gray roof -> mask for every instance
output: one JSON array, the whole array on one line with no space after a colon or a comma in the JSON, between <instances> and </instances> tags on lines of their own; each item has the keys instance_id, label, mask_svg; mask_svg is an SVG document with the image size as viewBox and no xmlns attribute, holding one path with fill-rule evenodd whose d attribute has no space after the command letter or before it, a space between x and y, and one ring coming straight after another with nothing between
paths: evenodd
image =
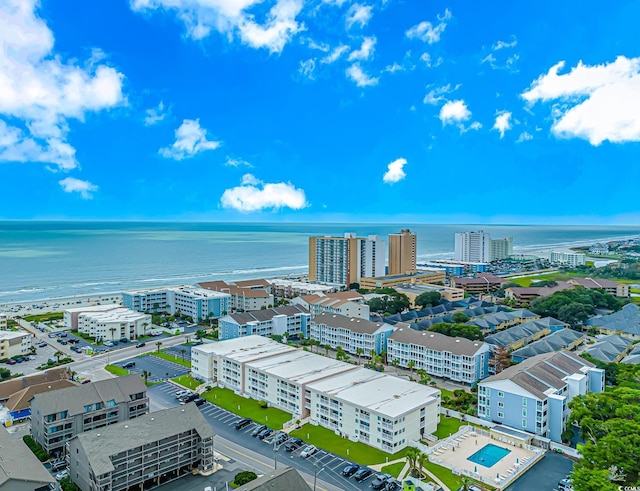
<instances>
[{"instance_id":1,"label":"gray roof","mask_svg":"<svg viewBox=\"0 0 640 491\"><path fill-rule=\"evenodd\" d=\"M37 485L32 485L32 489L56 481L21 439L13 438L3 426L0 430L0 487L3 489L11 489L3 486L6 482L11 480L38 483Z\"/></svg>"},{"instance_id":2,"label":"gray roof","mask_svg":"<svg viewBox=\"0 0 640 491\"><path fill-rule=\"evenodd\" d=\"M617 331L632 335L640 335L640 307L632 303L626 305L619 311L612 314L586 320L586 325L601 327L613 331Z\"/></svg>"},{"instance_id":3,"label":"gray roof","mask_svg":"<svg viewBox=\"0 0 640 491\"><path fill-rule=\"evenodd\" d=\"M563 322L551 317L546 317L548 318L539 319L523 323L496 333L486 336L485 341L490 344L500 346L505 346L523 339L534 335L540 331L551 327L562 326L568 326Z\"/></svg>"},{"instance_id":4,"label":"gray roof","mask_svg":"<svg viewBox=\"0 0 640 491\"><path fill-rule=\"evenodd\" d=\"M323 324L330 327L346 329L354 332L368 334L373 334L382 328L393 329L393 327L383 322L372 322L362 318L350 317L338 314L334 314L325 312L313 317L312 322L319 324Z\"/></svg>"},{"instance_id":5,"label":"gray roof","mask_svg":"<svg viewBox=\"0 0 640 491\"><path fill-rule=\"evenodd\" d=\"M183 405L151 413L126 421L80 434L75 437L83 449L95 475L100 475L108 473L114 470L110 457L125 451L180 434L195 429L201 438L212 438L215 434L210 425L202 415L195 403Z\"/></svg>"},{"instance_id":6,"label":"gray roof","mask_svg":"<svg viewBox=\"0 0 640 491\"><path fill-rule=\"evenodd\" d=\"M507 368L498 374L492 376L480 382L482 384L504 380L510 380L542 401L548 397L543 393L551 388L558 389L567 385L562 379L569 375L577 373L583 373L582 369L586 367L591 368L593 364L568 351L559 351L561 352L547 353L534 356L525 360L521 363Z\"/></svg>"},{"instance_id":7,"label":"gray roof","mask_svg":"<svg viewBox=\"0 0 640 491\"><path fill-rule=\"evenodd\" d=\"M539 340L512 352L511 357L528 358L536 355L560 350L566 348L571 345L576 341L580 339L585 339L586 335L571 329L566 328L555 332Z\"/></svg>"},{"instance_id":8,"label":"gray roof","mask_svg":"<svg viewBox=\"0 0 640 491\"><path fill-rule=\"evenodd\" d=\"M619 356L628 350L632 343L632 341L619 335L612 334L599 338L594 345L587 346L586 353L601 361L608 362L615 362Z\"/></svg>"},{"instance_id":9,"label":"gray roof","mask_svg":"<svg viewBox=\"0 0 640 491\"><path fill-rule=\"evenodd\" d=\"M276 470L271 471L259 478L235 489L238 491L303 491L312 489L295 469L288 467L281 467Z\"/></svg>"},{"instance_id":10,"label":"gray roof","mask_svg":"<svg viewBox=\"0 0 640 491\"><path fill-rule=\"evenodd\" d=\"M487 345L482 341L473 341L465 338L448 336L440 333L428 331L419 331L408 328L399 328L388 338L401 343L423 346L436 351L446 351L456 355L472 356Z\"/></svg>"},{"instance_id":11,"label":"gray roof","mask_svg":"<svg viewBox=\"0 0 640 491\"><path fill-rule=\"evenodd\" d=\"M263 322L271 320L274 316L281 315L292 316L302 314L307 314L310 312L303 307L298 305L288 305L285 306L274 308L249 311L241 313L232 314L226 317L229 318L229 317L239 325L245 325L251 322Z\"/></svg>"},{"instance_id":12,"label":"gray roof","mask_svg":"<svg viewBox=\"0 0 640 491\"><path fill-rule=\"evenodd\" d=\"M514 311L509 311L499 312L487 315L481 318L476 319L466 322L470 325L474 325L483 329L490 329L505 322L510 322L516 319L525 319L529 318L533 319L539 317L538 315L526 309L521 309Z\"/></svg>"},{"instance_id":13,"label":"gray roof","mask_svg":"<svg viewBox=\"0 0 640 491\"><path fill-rule=\"evenodd\" d=\"M137 374L132 374L127 376L108 379L73 387L65 388L35 395L32 400L36 401L40 407L48 414L56 413L67 410L71 416L84 413L84 405L113 400L117 403L130 401L130 395L148 391L142 378Z\"/></svg>"}]
</instances>

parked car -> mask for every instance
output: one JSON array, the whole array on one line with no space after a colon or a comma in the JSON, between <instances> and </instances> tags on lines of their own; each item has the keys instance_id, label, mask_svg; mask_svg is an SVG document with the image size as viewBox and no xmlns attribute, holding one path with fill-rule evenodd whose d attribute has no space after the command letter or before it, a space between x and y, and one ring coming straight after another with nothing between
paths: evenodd
<instances>
[{"instance_id":1,"label":"parked car","mask_svg":"<svg viewBox=\"0 0 640 491\"><path fill-rule=\"evenodd\" d=\"M21 362L25 361L25 358L21 357L17 357L13 359L18 363L23 363Z\"/></svg>"},{"instance_id":2,"label":"parked car","mask_svg":"<svg viewBox=\"0 0 640 491\"><path fill-rule=\"evenodd\" d=\"M71 338L67 340L68 343L73 344L78 344L80 342L79 339L75 338Z\"/></svg>"},{"instance_id":3,"label":"parked car","mask_svg":"<svg viewBox=\"0 0 640 491\"><path fill-rule=\"evenodd\" d=\"M121 337L119 341L122 343L126 343L129 342L129 339L125 337Z\"/></svg>"},{"instance_id":4,"label":"parked car","mask_svg":"<svg viewBox=\"0 0 640 491\"><path fill-rule=\"evenodd\" d=\"M82 381L81 384L86 384L91 383L91 380L90 379L86 379Z\"/></svg>"},{"instance_id":5,"label":"parked car","mask_svg":"<svg viewBox=\"0 0 640 491\"><path fill-rule=\"evenodd\" d=\"M199 397L194 401L196 405L198 407L206 403L207 402L206 399L204 399L200 397Z\"/></svg>"},{"instance_id":6,"label":"parked car","mask_svg":"<svg viewBox=\"0 0 640 491\"><path fill-rule=\"evenodd\" d=\"M47 346L47 343L43 341L37 344L38 347L42 348Z\"/></svg>"},{"instance_id":7,"label":"parked car","mask_svg":"<svg viewBox=\"0 0 640 491\"><path fill-rule=\"evenodd\" d=\"M62 339L58 339L58 342L63 345L67 345L69 343L66 340Z\"/></svg>"},{"instance_id":8,"label":"parked car","mask_svg":"<svg viewBox=\"0 0 640 491\"><path fill-rule=\"evenodd\" d=\"M105 346L110 347L114 346L113 342L109 341L104 341L103 344Z\"/></svg>"},{"instance_id":9,"label":"parked car","mask_svg":"<svg viewBox=\"0 0 640 491\"><path fill-rule=\"evenodd\" d=\"M383 488L388 481L388 480L392 478L392 476L388 474L377 474L369 485L375 490L379 490Z\"/></svg>"},{"instance_id":10,"label":"parked car","mask_svg":"<svg viewBox=\"0 0 640 491\"><path fill-rule=\"evenodd\" d=\"M278 432L275 437L274 439L274 443L277 447L278 446L282 444L289 439L289 435L286 433L282 432Z\"/></svg>"},{"instance_id":11,"label":"parked car","mask_svg":"<svg viewBox=\"0 0 640 491\"><path fill-rule=\"evenodd\" d=\"M145 346L147 344L144 342L140 342L136 344L136 348L140 348Z\"/></svg>"},{"instance_id":12,"label":"parked car","mask_svg":"<svg viewBox=\"0 0 640 491\"><path fill-rule=\"evenodd\" d=\"M61 460L54 461L51 465L51 470L54 472L58 472L67 467L67 461L63 459L59 459Z\"/></svg>"},{"instance_id":13,"label":"parked car","mask_svg":"<svg viewBox=\"0 0 640 491\"><path fill-rule=\"evenodd\" d=\"M126 369L127 369L135 367L135 365L136 365L134 361L130 361L125 363L121 366Z\"/></svg>"},{"instance_id":14,"label":"parked car","mask_svg":"<svg viewBox=\"0 0 640 491\"><path fill-rule=\"evenodd\" d=\"M61 332L57 334L59 335L58 336L62 338L65 338L69 335L65 332Z\"/></svg>"},{"instance_id":15,"label":"parked car","mask_svg":"<svg viewBox=\"0 0 640 491\"><path fill-rule=\"evenodd\" d=\"M402 488L402 484L397 480L393 478L389 480L388 480L383 489L383 491L400 491Z\"/></svg>"},{"instance_id":16,"label":"parked car","mask_svg":"<svg viewBox=\"0 0 640 491\"><path fill-rule=\"evenodd\" d=\"M302 451L300 454L300 457L305 458L307 458L311 456L316 453L318 449L313 445L307 445Z\"/></svg>"},{"instance_id":17,"label":"parked car","mask_svg":"<svg viewBox=\"0 0 640 491\"><path fill-rule=\"evenodd\" d=\"M285 450L288 452L292 452L294 451L303 445L303 441L299 438L291 438L285 445Z\"/></svg>"},{"instance_id":18,"label":"parked car","mask_svg":"<svg viewBox=\"0 0 640 491\"><path fill-rule=\"evenodd\" d=\"M359 482L360 482L371 476L373 472L370 468L366 467L361 467L354 475L354 479Z\"/></svg>"},{"instance_id":19,"label":"parked car","mask_svg":"<svg viewBox=\"0 0 640 491\"><path fill-rule=\"evenodd\" d=\"M64 469L56 474L55 476L56 480L60 481L65 478L68 477L69 474L67 469Z\"/></svg>"},{"instance_id":20,"label":"parked car","mask_svg":"<svg viewBox=\"0 0 640 491\"><path fill-rule=\"evenodd\" d=\"M12 359L8 359L7 361L6 359L6 364L11 365L15 365L17 362L16 361Z\"/></svg>"},{"instance_id":21,"label":"parked car","mask_svg":"<svg viewBox=\"0 0 640 491\"><path fill-rule=\"evenodd\" d=\"M266 439L274 433L274 430L270 429L271 428L267 428L265 429L257 435L258 438L262 440Z\"/></svg>"},{"instance_id":22,"label":"parked car","mask_svg":"<svg viewBox=\"0 0 640 491\"><path fill-rule=\"evenodd\" d=\"M71 350L77 353L81 353L82 351L79 347L75 346L70 347Z\"/></svg>"},{"instance_id":23,"label":"parked car","mask_svg":"<svg viewBox=\"0 0 640 491\"><path fill-rule=\"evenodd\" d=\"M189 394L191 394L191 392L187 390L180 390L176 392L175 395L177 399L180 399L185 396Z\"/></svg>"},{"instance_id":24,"label":"parked car","mask_svg":"<svg viewBox=\"0 0 640 491\"><path fill-rule=\"evenodd\" d=\"M180 404L186 404L190 402L194 401L199 398L198 394L192 393L180 399Z\"/></svg>"},{"instance_id":25,"label":"parked car","mask_svg":"<svg viewBox=\"0 0 640 491\"><path fill-rule=\"evenodd\" d=\"M49 333L48 336L50 338L55 338L56 336L57 335L53 333Z\"/></svg>"},{"instance_id":26,"label":"parked car","mask_svg":"<svg viewBox=\"0 0 640 491\"><path fill-rule=\"evenodd\" d=\"M114 345L114 346L119 344L119 341L114 339L115 340L111 340L112 345Z\"/></svg>"},{"instance_id":27,"label":"parked car","mask_svg":"<svg viewBox=\"0 0 640 491\"><path fill-rule=\"evenodd\" d=\"M252 437L255 437L261 432L265 429L266 429L266 425L262 424L255 427L251 434Z\"/></svg>"},{"instance_id":28,"label":"parked car","mask_svg":"<svg viewBox=\"0 0 640 491\"><path fill-rule=\"evenodd\" d=\"M360 466L355 464L348 464L342 471L342 475L346 477L350 477L357 472L360 468Z\"/></svg>"},{"instance_id":29,"label":"parked car","mask_svg":"<svg viewBox=\"0 0 640 491\"><path fill-rule=\"evenodd\" d=\"M238 430L242 429L251 424L252 422L253 421L249 418L244 418L235 423L235 429Z\"/></svg>"}]
</instances>

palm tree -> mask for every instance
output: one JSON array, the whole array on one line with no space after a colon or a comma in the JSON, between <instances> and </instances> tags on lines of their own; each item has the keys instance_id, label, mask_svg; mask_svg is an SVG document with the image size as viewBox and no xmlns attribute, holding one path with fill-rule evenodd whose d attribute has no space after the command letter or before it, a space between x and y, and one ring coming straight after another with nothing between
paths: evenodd
<instances>
[{"instance_id":1,"label":"palm tree","mask_svg":"<svg viewBox=\"0 0 640 491\"><path fill-rule=\"evenodd\" d=\"M57 350L54 354L54 355L57 359L57 363L59 363L61 357L66 356L64 355L66 354L59 350Z\"/></svg>"},{"instance_id":2,"label":"palm tree","mask_svg":"<svg viewBox=\"0 0 640 491\"><path fill-rule=\"evenodd\" d=\"M205 336L206 332L204 329L197 329L195 335L196 339L199 341Z\"/></svg>"},{"instance_id":3,"label":"palm tree","mask_svg":"<svg viewBox=\"0 0 640 491\"><path fill-rule=\"evenodd\" d=\"M361 356L364 352L364 349L360 347L356 349L356 353L358 357L358 365L360 365L361 357Z\"/></svg>"},{"instance_id":4,"label":"palm tree","mask_svg":"<svg viewBox=\"0 0 640 491\"><path fill-rule=\"evenodd\" d=\"M420 368L416 370L417 375L419 376L421 381L426 377L427 373L425 369L424 368Z\"/></svg>"},{"instance_id":5,"label":"palm tree","mask_svg":"<svg viewBox=\"0 0 640 491\"><path fill-rule=\"evenodd\" d=\"M469 491L470 487L473 482L469 477L465 476L463 476L460 481L462 486L461 489L463 491Z\"/></svg>"},{"instance_id":6,"label":"palm tree","mask_svg":"<svg viewBox=\"0 0 640 491\"><path fill-rule=\"evenodd\" d=\"M330 355L329 354L329 349L332 347L328 344L326 344L323 346L326 352L326 356Z\"/></svg>"},{"instance_id":7,"label":"palm tree","mask_svg":"<svg viewBox=\"0 0 640 491\"><path fill-rule=\"evenodd\" d=\"M144 377L145 384L149 383L148 382L148 377L152 374L148 371L144 370L142 373L143 379Z\"/></svg>"},{"instance_id":8,"label":"palm tree","mask_svg":"<svg viewBox=\"0 0 640 491\"><path fill-rule=\"evenodd\" d=\"M147 335L147 328L149 324L146 322L145 322L141 325L143 325L143 335Z\"/></svg>"},{"instance_id":9,"label":"palm tree","mask_svg":"<svg viewBox=\"0 0 640 491\"><path fill-rule=\"evenodd\" d=\"M187 359L185 357L186 353L186 349L182 348L184 349L181 349L182 358L183 360Z\"/></svg>"},{"instance_id":10,"label":"palm tree","mask_svg":"<svg viewBox=\"0 0 640 491\"><path fill-rule=\"evenodd\" d=\"M163 342L159 341L157 343L156 341L157 350L158 354L160 352L160 348L162 344L162 343Z\"/></svg>"},{"instance_id":11,"label":"palm tree","mask_svg":"<svg viewBox=\"0 0 640 491\"><path fill-rule=\"evenodd\" d=\"M394 359L393 359L391 363L396 369L396 374L398 374L398 368L400 364L400 360L396 358Z\"/></svg>"},{"instance_id":12,"label":"palm tree","mask_svg":"<svg viewBox=\"0 0 640 491\"><path fill-rule=\"evenodd\" d=\"M371 360L375 360L374 359L377 355L375 349L371 349L369 352L369 353Z\"/></svg>"},{"instance_id":13,"label":"palm tree","mask_svg":"<svg viewBox=\"0 0 640 491\"><path fill-rule=\"evenodd\" d=\"M423 474L423 468L425 464L429 462L428 457L428 455L422 452L421 451L417 457L417 463L419 467L419 471L420 475L419 478L422 478Z\"/></svg>"},{"instance_id":14,"label":"palm tree","mask_svg":"<svg viewBox=\"0 0 640 491\"><path fill-rule=\"evenodd\" d=\"M114 327L112 327L109 329L111 333L111 340L115 339L114 338L114 333L116 330L116 328Z\"/></svg>"},{"instance_id":15,"label":"palm tree","mask_svg":"<svg viewBox=\"0 0 640 491\"><path fill-rule=\"evenodd\" d=\"M413 374L413 370L416 364L413 360L412 360L407 363L407 367L410 368L411 374L410 376L412 381L413 378L412 376Z\"/></svg>"},{"instance_id":16,"label":"palm tree","mask_svg":"<svg viewBox=\"0 0 640 491\"><path fill-rule=\"evenodd\" d=\"M410 468L410 474L413 473L418 456L420 452L417 448L413 447L408 447L406 452L407 458Z\"/></svg>"}]
</instances>

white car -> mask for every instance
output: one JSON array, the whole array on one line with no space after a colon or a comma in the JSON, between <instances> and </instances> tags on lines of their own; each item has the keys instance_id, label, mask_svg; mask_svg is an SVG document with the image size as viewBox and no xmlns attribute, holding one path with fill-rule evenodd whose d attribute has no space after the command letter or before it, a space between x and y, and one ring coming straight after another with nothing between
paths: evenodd
<instances>
[{"instance_id":1,"label":"white car","mask_svg":"<svg viewBox=\"0 0 640 491\"><path fill-rule=\"evenodd\" d=\"M180 390L176 392L175 395L177 399L180 399L192 393L188 390Z\"/></svg>"},{"instance_id":2,"label":"white car","mask_svg":"<svg viewBox=\"0 0 640 491\"><path fill-rule=\"evenodd\" d=\"M60 481L63 479L68 477L69 473L67 469L64 469L56 474L55 476L56 480Z\"/></svg>"},{"instance_id":3,"label":"white car","mask_svg":"<svg viewBox=\"0 0 640 491\"><path fill-rule=\"evenodd\" d=\"M318 449L313 445L307 445L302 451L299 456L303 458L307 458L309 457L316 453Z\"/></svg>"}]
</instances>

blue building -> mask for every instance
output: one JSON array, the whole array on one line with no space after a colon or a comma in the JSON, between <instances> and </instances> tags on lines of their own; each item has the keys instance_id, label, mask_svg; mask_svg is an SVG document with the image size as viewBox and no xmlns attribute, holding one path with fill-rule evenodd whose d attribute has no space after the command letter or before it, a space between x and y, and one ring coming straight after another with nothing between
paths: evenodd
<instances>
[{"instance_id":1,"label":"blue building","mask_svg":"<svg viewBox=\"0 0 640 491\"><path fill-rule=\"evenodd\" d=\"M311 315L308 310L303 307L294 305L258 310L224 316L219 321L219 340L225 340L254 335L267 336L276 335L301 336L307 338Z\"/></svg>"},{"instance_id":2,"label":"blue building","mask_svg":"<svg viewBox=\"0 0 640 491\"><path fill-rule=\"evenodd\" d=\"M177 313L191 317L194 321L210 319L215 319L227 314L230 309L231 294L190 286L158 288L123 292L123 305L134 311L143 312L167 312L173 315Z\"/></svg>"},{"instance_id":3,"label":"blue building","mask_svg":"<svg viewBox=\"0 0 640 491\"><path fill-rule=\"evenodd\" d=\"M568 403L575 397L589 392L602 393L605 387L604 370L596 368L593 364L568 351L542 354L530 358L482 381L478 385L478 416L483 419L542 436L561 443L561 437L569 417Z\"/></svg>"}]
</instances>

